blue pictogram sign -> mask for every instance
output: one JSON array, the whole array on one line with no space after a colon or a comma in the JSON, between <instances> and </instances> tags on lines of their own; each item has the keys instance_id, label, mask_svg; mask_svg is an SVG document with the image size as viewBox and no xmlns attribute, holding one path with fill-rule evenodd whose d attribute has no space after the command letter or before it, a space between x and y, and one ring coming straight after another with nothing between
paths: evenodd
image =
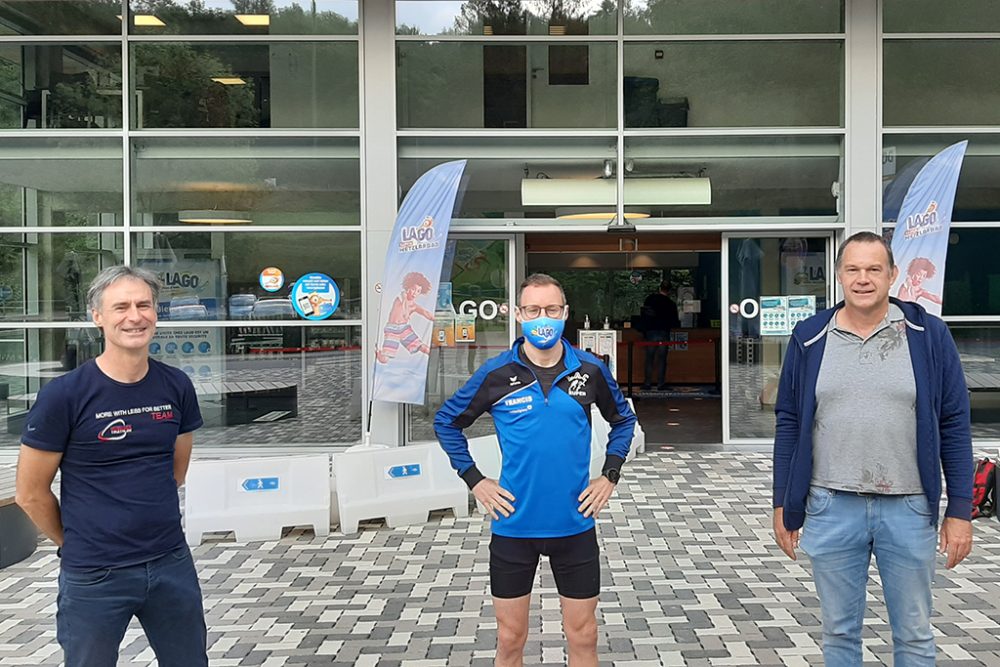
<instances>
[{"instance_id":1,"label":"blue pictogram sign","mask_svg":"<svg viewBox=\"0 0 1000 667\"><path fill-rule=\"evenodd\" d=\"M250 478L244 479L241 485L242 489L249 492L256 491L271 491L279 489L279 477L261 477L259 478Z\"/></svg>"},{"instance_id":2,"label":"blue pictogram sign","mask_svg":"<svg viewBox=\"0 0 1000 667\"><path fill-rule=\"evenodd\" d=\"M393 466L387 469L386 473L389 478L394 478L394 479L419 476L421 473L421 468L420 464L409 464L405 465Z\"/></svg>"}]
</instances>

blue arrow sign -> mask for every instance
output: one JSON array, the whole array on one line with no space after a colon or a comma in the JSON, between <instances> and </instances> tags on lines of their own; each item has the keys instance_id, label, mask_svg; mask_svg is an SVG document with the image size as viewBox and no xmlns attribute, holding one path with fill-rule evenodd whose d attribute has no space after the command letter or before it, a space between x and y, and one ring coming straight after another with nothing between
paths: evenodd
<instances>
[{"instance_id":1,"label":"blue arrow sign","mask_svg":"<svg viewBox=\"0 0 1000 667\"><path fill-rule=\"evenodd\" d=\"M421 472L421 468L420 464L409 464L407 465L400 465L391 467L387 469L386 473L389 478L399 478L420 476Z\"/></svg>"},{"instance_id":2,"label":"blue arrow sign","mask_svg":"<svg viewBox=\"0 0 1000 667\"><path fill-rule=\"evenodd\" d=\"M250 478L244 479L241 485L242 489L249 492L258 491L270 491L279 489L279 477L261 477L259 478Z\"/></svg>"}]
</instances>

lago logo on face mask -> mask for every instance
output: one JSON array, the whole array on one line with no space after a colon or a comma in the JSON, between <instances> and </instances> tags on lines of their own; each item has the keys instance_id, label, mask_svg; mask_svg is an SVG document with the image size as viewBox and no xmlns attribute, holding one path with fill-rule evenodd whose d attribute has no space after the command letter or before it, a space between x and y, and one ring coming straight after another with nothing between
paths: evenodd
<instances>
[{"instance_id":1,"label":"lago logo on face mask","mask_svg":"<svg viewBox=\"0 0 1000 667\"><path fill-rule=\"evenodd\" d=\"M526 321L521 324L522 332L526 339L534 346L539 349L548 349L554 346L559 340L562 334L564 327L564 321L561 319L542 317L534 320Z\"/></svg>"}]
</instances>

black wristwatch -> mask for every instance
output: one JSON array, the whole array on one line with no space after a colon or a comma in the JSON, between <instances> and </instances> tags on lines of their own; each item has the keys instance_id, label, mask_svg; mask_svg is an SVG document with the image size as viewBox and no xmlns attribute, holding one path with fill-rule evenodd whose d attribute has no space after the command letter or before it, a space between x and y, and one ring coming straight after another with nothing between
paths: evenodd
<instances>
[{"instance_id":1,"label":"black wristwatch","mask_svg":"<svg viewBox=\"0 0 1000 667\"><path fill-rule=\"evenodd\" d=\"M618 483L620 479L620 471L614 468L610 468L603 471L602 475L614 484Z\"/></svg>"}]
</instances>

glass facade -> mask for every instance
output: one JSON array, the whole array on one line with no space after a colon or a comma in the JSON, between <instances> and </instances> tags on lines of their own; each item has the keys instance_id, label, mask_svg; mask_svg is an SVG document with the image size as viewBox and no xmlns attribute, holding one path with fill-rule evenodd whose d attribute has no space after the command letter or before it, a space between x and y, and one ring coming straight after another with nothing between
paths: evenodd
<instances>
[{"instance_id":1,"label":"glass facade","mask_svg":"<svg viewBox=\"0 0 1000 667\"><path fill-rule=\"evenodd\" d=\"M879 27L856 25L865 0L657 0L557 3L432 0L321 0L308 2L0 0L0 385L8 385L8 445L14 446L22 417L43 382L99 354L102 344L82 301L88 281L103 267L122 263L153 268L167 283L153 353L186 370L195 380L209 419L202 441L220 447L345 445L359 441L369 420L369 384L385 245L393 210L426 170L447 160L468 159L442 279L452 285L452 318L472 327L473 339L432 348L424 406L391 409L401 441L430 440L432 411L487 357L510 342L514 284L526 269L525 236L549 231L585 247L622 215L643 234L715 233L721 255L712 304L721 304L721 318L702 317L707 336L721 340L727 442L771 438L769 384L780 363L782 341L762 336L742 303L777 290L827 303L835 294L828 254L844 233L879 228L877 210L857 210L857 174L870 174L874 194L880 147L851 144L855 133L882 137L882 184L888 191L939 149L965 138L971 141L957 197L943 313L968 359L987 365L1000 312L1000 292L987 251L1000 226L1000 124L990 63L997 61L1000 25L991 3L881 2ZM334 314L319 324L300 316L289 286L309 271L330 275L342 296ZM253 377L275 384L259 403L234 388ZM977 437L989 438L990 396L977 398ZM859 56L882 74L877 84L846 72ZM279 288L264 287L264 275L281 275ZM490 433L492 425L480 421L473 434ZM895 223L890 211L882 216L886 231ZM632 262L625 241L616 250Z\"/></svg>"}]
</instances>

